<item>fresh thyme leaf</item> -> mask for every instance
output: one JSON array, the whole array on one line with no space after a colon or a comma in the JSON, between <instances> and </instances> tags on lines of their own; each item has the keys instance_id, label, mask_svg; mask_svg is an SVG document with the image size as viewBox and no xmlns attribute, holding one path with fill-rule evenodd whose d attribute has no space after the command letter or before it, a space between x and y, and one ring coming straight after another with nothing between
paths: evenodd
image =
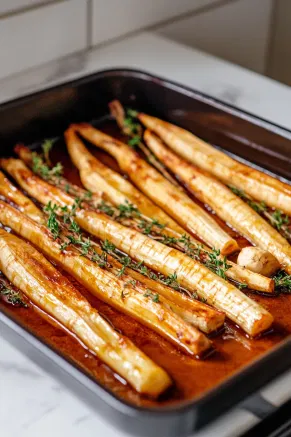
<instances>
[{"instance_id":1,"label":"fresh thyme leaf","mask_svg":"<svg viewBox=\"0 0 291 437\"><path fill-rule=\"evenodd\" d=\"M132 204L126 200L124 204L119 204L118 206L119 214L118 218L129 218L140 217L140 212L137 207L136 207Z\"/></svg>"},{"instance_id":2,"label":"fresh thyme leaf","mask_svg":"<svg viewBox=\"0 0 291 437\"><path fill-rule=\"evenodd\" d=\"M108 264L107 260L107 256L106 252L102 251L101 255L99 255L93 248L93 253L90 259L91 259L91 261L96 263L102 268L106 267Z\"/></svg>"},{"instance_id":3,"label":"fresh thyme leaf","mask_svg":"<svg viewBox=\"0 0 291 437\"><path fill-rule=\"evenodd\" d=\"M132 118L136 118L138 115L138 111L134 110L135 109L128 108L127 111L127 115Z\"/></svg>"},{"instance_id":4,"label":"fresh thyme leaf","mask_svg":"<svg viewBox=\"0 0 291 437\"><path fill-rule=\"evenodd\" d=\"M145 297L149 297L151 298L153 302L158 303L159 301L159 294L155 293L152 293L151 290L147 289L147 290L144 294Z\"/></svg>"},{"instance_id":5,"label":"fresh thyme leaf","mask_svg":"<svg viewBox=\"0 0 291 437\"><path fill-rule=\"evenodd\" d=\"M136 134L139 132L140 125L138 123L134 122L132 118L130 117L128 117L124 119L124 126L129 128L131 132L131 133Z\"/></svg>"},{"instance_id":6,"label":"fresh thyme leaf","mask_svg":"<svg viewBox=\"0 0 291 437\"><path fill-rule=\"evenodd\" d=\"M72 231L76 233L80 233L80 226L73 220L72 219L71 224L69 229Z\"/></svg>"},{"instance_id":7,"label":"fresh thyme leaf","mask_svg":"<svg viewBox=\"0 0 291 437\"><path fill-rule=\"evenodd\" d=\"M143 219L139 222L138 226L140 230L141 229L143 233L143 234L148 235L155 229L152 228L156 227L160 229L162 229L166 226L162 224L158 221L159 220L153 219L150 221Z\"/></svg>"},{"instance_id":8,"label":"fresh thyme leaf","mask_svg":"<svg viewBox=\"0 0 291 437\"><path fill-rule=\"evenodd\" d=\"M280 210L275 210L272 214L272 216L274 223L273 223L276 228L280 231L282 228L282 226L287 225L287 227L290 223L289 217L281 212Z\"/></svg>"},{"instance_id":9,"label":"fresh thyme leaf","mask_svg":"<svg viewBox=\"0 0 291 437\"><path fill-rule=\"evenodd\" d=\"M134 148L140 144L142 140L141 136L140 135L136 135L134 136L128 140L128 144L129 146Z\"/></svg>"},{"instance_id":10,"label":"fresh thyme leaf","mask_svg":"<svg viewBox=\"0 0 291 437\"><path fill-rule=\"evenodd\" d=\"M133 280L128 280L125 284L125 286L132 285L134 288L136 286L137 282L136 280L132 279Z\"/></svg>"},{"instance_id":11,"label":"fresh thyme leaf","mask_svg":"<svg viewBox=\"0 0 291 437\"><path fill-rule=\"evenodd\" d=\"M116 248L116 246L108 240L106 238L102 244L102 249L106 251L107 252L115 252Z\"/></svg>"},{"instance_id":12,"label":"fresh thyme leaf","mask_svg":"<svg viewBox=\"0 0 291 437\"><path fill-rule=\"evenodd\" d=\"M97 206L98 210L102 212L111 217L114 215L114 210L111 205L107 204L103 199Z\"/></svg>"},{"instance_id":13,"label":"fresh thyme leaf","mask_svg":"<svg viewBox=\"0 0 291 437\"><path fill-rule=\"evenodd\" d=\"M198 300L203 303L207 303L207 299L203 297L200 298L197 293L198 292L193 292L191 296L193 298L197 300Z\"/></svg>"},{"instance_id":14,"label":"fresh thyme leaf","mask_svg":"<svg viewBox=\"0 0 291 437\"><path fill-rule=\"evenodd\" d=\"M212 251L208 253L208 258L205 264L208 268L219 276L224 279L226 279L226 277L225 272L232 266L228 264L227 265L227 261L226 257L221 258L220 255L220 250L218 250L212 249Z\"/></svg>"},{"instance_id":15,"label":"fresh thyme leaf","mask_svg":"<svg viewBox=\"0 0 291 437\"><path fill-rule=\"evenodd\" d=\"M53 146L56 141L56 139L46 139L42 144L42 148L43 154L45 161L49 166L51 163L49 156L49 154Z\"/></svg>"},{"instance_id":16,"label":"fresh thyme leaf","mask_svg":"<svg viewBox=\"0 0 291 437\"><path fill-rule=\"evenodd\" d=\"M90 199L88 200L92 199L93 193L91 192L93 191L87 190L84 195L84 199Z\"/></svg>"},{"instance_id":17,"label":"fresh thyme leaf","mask_svg":"<svg viewBox=\"0 0 291 437\"><path fill-rule=\"evenodd\" d=\"M248 288L248 285L245 283L238 283L236 284L238 289L240 290L244 290L244 289Z\"/></svg>"},{"instance_id":18,"label":"fresh thyme leaf","mask_svg":"<svg viewBox=\"0 0 291 437\"><path fill-rule=\"evenodd\" d=\"M117 275L118 277L122 276L125 272L126 267L130 266L131 265L131 261L132 261L130 257L128 256L123 257L120 261L123 264L121 269L119 270Z\"/></svg>"},{"instance_id":19,"label":"fresh thyme leaf","mask_svg":"<svg viewBox=\"0 0 291 437\"><path fill-rule=\"evenodd\" d=\"M57 177L57 178L61 176L63 172L63 167L61 163L57 163L54 167L50 168L43 160L40 156L35 153L33 153L32 158L32 168L33 172L41 176L44 180L49 180L53 177Z\"/></svg>"},{"instance_id":20,"label":"fresh thyme leaf","mask_svg":"<svg viewBox=\"0 0 291 437\"><path fill-rule=\"evenodd\" d=\"M231 190L231 191L243 200L257 212L260 213L262 213L267 210L267 205L262 201L263 202L258 202L253 200L246 195L243 190L241 190L234 186L230 185L228 186Z\"/></svg>"},{"instance_id":21,"label":"fresh thyme leaf","mask_svg":"<svg viewBox=\"0 0 291 437\"><path fill-rule=\"evenodd\" d=\"M287 240L291 242L291 231L288 227L290 224L290 218L281 211L280 210L270 211L265 203L266 202L259 202L254 200L241 190L229 184L229 188L238 196L247 203L250 207L263 216L270 222L272 226L276 228Z\"/></svg>"},{"instance_id":22,"label":"fresh thyme leaf","mask_svg":"<svg viewBox=\"0 0 291 437\"><path fill-rule=\"evenodd\" d=\"M44 211L48 213L49 214L47 222L47 226L51 232L55 240L59 237L60 229L60 228L56 213L58 206L50 201L44 208Z\"/></svg>"},{"instance_id":23,"label":"fresh thyme leaf","mask_svg":"<svg viewBox=\"0 0 291 437\"><path fill-rule=\"evenodd\" d=\"M166 277L160 276L160 281L166 285L171 286L173 288L178 290L180 287L180 286L177 280L177 275L175 271L174 273Z\"/></svg>"},{"instance_id":24,"label":"fresh thyme leaf","mask_svg":"<svg viewBox=\"0 0 291 437\"><path fill-rule=\"evenodd\" d=\"M17 291L12 289L12 288L7 287L2 284L0 286L0 295L3 296L6 302L15 306L21 306L27 308L28 306L24 301L20 293L20 292Z\"/></svg>"},{"instance_id":25,"label":"fresh thyme leaf","mask_svg":"<svg viewBox=\"0 0 291 437\"><path fill-rule=\"evenodd\" d=\"M290 293L291 295L291 275L289 275L285 272L282 270L280 270L273 278L273 279L275 282L275 289L279 292L286 293Z\"/></svg>"}]
</instances>

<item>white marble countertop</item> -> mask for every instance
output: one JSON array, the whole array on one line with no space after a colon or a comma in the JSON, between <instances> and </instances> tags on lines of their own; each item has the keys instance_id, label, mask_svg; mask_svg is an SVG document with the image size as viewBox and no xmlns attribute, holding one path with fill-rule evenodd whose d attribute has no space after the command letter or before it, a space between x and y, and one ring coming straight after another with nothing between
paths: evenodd
<instances>
[{"instance_id":1,"label":"white marble countertop","mask_svg":"<svg viewBox=\"0 0 291 437\"><path fill-rule=\"evenodd\" d=\"M64 60L52 63L34 70L0 81L0 102L7 101L14 97L27 94L36 89L42 89L56 83L61 83L98 70L116 67L123 67L140 69L181 83L233 104L238 107L267 119L287 128L291 128L291 89L274 81L196 50L185 47L149 33L143 33L117 43L85 53L81 53ZM62 386L9 344L4 338L0 337L0 413L1 435L8 437L38 437L71 435L70 437L84 436L121 437L125 435L100 418ZM241 409L236 409L197 435L201 437L235 437L258 421L254 415ZM262 391L263 397L275 405L280 405L290 397L291 370Z\"/></svg>"}]
</instances>

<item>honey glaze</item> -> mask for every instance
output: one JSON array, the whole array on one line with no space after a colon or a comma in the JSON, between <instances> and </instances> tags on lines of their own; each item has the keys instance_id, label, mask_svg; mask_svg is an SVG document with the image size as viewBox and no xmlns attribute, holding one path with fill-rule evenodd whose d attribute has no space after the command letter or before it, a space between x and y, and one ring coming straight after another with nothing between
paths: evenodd
<instances>
[{"instance_id":1,"label":"honey glaze","mask_svg":"<svg viewBox=\"0 0 291 437\"><path fill-rule=\"evenodd\" d=\"M285 294L273 297L247 292L250 297L262 305L273 314L275 321L273 329L269 332L256 339L249 338L239 328L228 322L224 329L211 338L216 351L202 360L197 360L183 353L153 331L128 316L121 313L93 296L71 277L62 271L71 280L78 289L100 313L108 321L118 330L127 336L146 354L167 371L173 380L173 386L156 401L140 395L136 392L89 351L71 334L50 318L38 310L32 305L28 308L15 308L0 301L0 309L28 330L36 335L66 358L72 361L102 385L119 397L133 404L141 406L162 406L177 403L181 401L190 400L210 389L239 369L264 353L291 334L291 295ZM62 141L58 141L53 150L52 157L54 162L61 161L64 166L64 176L74 183L81 186L79 175L77 170L72 164ZM90 151L103 162L118 171L119 169L114 159L94 147L90 147ZM108 133L118 138L122 138L116 128L111 122L100 127ZM228 232L238 240L240 247L251 244L224 224ZM221 222L214 214L215 219Z\"/></svg>"}]
</instances>

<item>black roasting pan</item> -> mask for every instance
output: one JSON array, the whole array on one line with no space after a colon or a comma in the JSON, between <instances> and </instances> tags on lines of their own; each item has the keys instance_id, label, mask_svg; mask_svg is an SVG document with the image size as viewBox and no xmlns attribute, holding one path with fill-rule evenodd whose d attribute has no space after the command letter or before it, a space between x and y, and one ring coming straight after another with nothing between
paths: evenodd
<instances>
[{"instance_id":1,"label":"black roasting pan","mask_svg":"<svg viewBox=\"0 0 291 437\"><path fill-rule=\"evenodd\" d=\"M188 129L210 142L241 159L246 160L290 182L291 176L291 132L196 91L143 72L123 69L104 71L27 96L4 104L0 106L0 146L2 155L9 155L16 142L34 144L46 138L60 136L70 123L100 119L108 114L108 102L117 98L124 104L161 117ZM136 436L166 437L187 435L200 428L249 396L291 366L291 338L288 339L196 400L171 407L164 407L159 409L136 407L122 401L92 379L73 363L63 357L40 339L33 335L6 314L4 310L0 315L0 332L4 336L20 350L58 379L104 417L116 426Z\"/></svg>"}]
</instances>

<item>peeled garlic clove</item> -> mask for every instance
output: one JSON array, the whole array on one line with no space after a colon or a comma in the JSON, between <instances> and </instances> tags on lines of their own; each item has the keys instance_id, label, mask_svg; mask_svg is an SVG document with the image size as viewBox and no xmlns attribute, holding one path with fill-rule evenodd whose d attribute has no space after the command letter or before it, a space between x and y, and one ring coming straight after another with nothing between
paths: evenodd
<instances>
[{"instance_id":1,"label":"peeled garlic clove","mask_svg":"<svg viewBox=\"0 0 291 437\"><path fill-rule=\"evenodd\" d=\"M252 246L243 248L239 254L237 261L237 264L250 270L256 273L269 277L273 275L276 271L280 269L280 265L276 258L269 252L261 249L257 247L250 247Z\"/></svg>"}]
</instances>

